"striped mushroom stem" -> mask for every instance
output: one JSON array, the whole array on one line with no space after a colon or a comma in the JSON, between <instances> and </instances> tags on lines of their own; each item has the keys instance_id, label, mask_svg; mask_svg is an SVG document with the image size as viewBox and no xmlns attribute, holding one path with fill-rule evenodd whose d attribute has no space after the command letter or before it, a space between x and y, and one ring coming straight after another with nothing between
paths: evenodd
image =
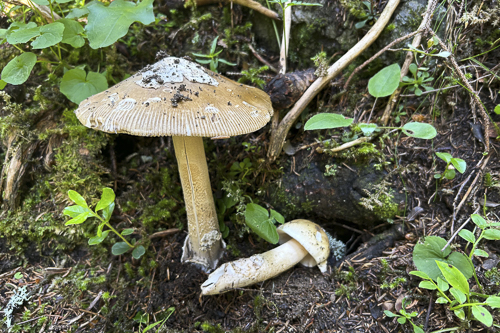
<instances>
[{"instance_id":1,"label":"striped mushroom stem","mask_svg":"<svg viewBox=\"0 0 500 333\"><path fill-rule=\"evenodd\" d=\"M202 295L212 295L222 293L237 288L248 286L274 277L284 272L300 262L303 266L312 267L317 265L321 272L326 272L326 263L329 253L329 240L324 230L316 224L307 220L294 220L281 226L277 229L280 238L279 242L283 245L266 252L232 262L226 263L210 274L207 280L201 285Z\"/></svg>"}]
</instances>

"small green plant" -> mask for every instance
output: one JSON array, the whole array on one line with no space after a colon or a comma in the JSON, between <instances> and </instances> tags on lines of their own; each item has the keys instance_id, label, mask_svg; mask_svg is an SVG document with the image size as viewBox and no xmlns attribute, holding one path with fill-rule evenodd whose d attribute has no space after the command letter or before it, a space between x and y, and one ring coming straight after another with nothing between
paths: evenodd
<instances>
[{"instance_id":1,"label":"small green plant","mask_svg":"<svg viewBox=\"0 0 500 333\"><path fill-rule=\"evenodd\" d=\"M71 190L68 193L69 198L76 204L65 208L63 213L72 218L64 224L67 225L74 225L81 224L91 217L93 217L100 221L97 230L97 234L89 239L88 244L93 245L99 244L105 240L111 230L124 242L117 242L112 247L112 253L119 256L133 248L132 255L135 259L139 259L145 252L145 247L137 243L132 244L123 237L133 233L135 229L129 228L124 230L120 233L109 224L115 205L115 192L110 188L104 188L100 201L97 204L94 211L90 209L84 198L80 194L75 191ZM101 211L102 216L97 213ZM103 230L105 226L108 230Z\"/></svg>"},{"instance_id":2,"label":"small green plant","mask_svg":"<svg viewBox=\"0 0 500 333\"><path fill-rule=\"evenodd\" d=\"M437 179L441 179L445 178L451 180L455 178L456 174L455 170L456 170L463 174L466 171L467 165L465 161L461 159L457 158L453 158L451 154L447 153L441 153L437 152L436 155L441 159L447 163L445 169L442 173L436 173L433 177Z\"/></svg>"},{"instance_id":3,"label":"small green plant","mask_svg":"<svg viewBox=\"0 0 500 333\"><path fill-rule=\"evenodd\" d=\"M258 76L262 73L270 68L267 66L263 66L259 68L249 68L249 71L243 70L241 73L243 76L237 81L241 83L245 83L249 82L257 86L262 89L264 87L265 81L261 78Z\"/></svg>"},{"instance_id":4,"label":"small green plant","mask_svg":"<svg viewBox=\"0 0 500 333\"><path fill-rule=\"evenodd\" d=\"M330 176L334 177L336 174L338 170L338 166L335 164L331 165L325 165L325 169L324 176L326 177Z\"/></svg>"},{"instance_id":5,"label":"small green plant","mask_svg":"<svg viewBox=\"0 0 500 333\"><path fill-rule=\"evenodd\" d=\"M472 260L473 256L488 257L487 252L476 248L482 239L493 240L500 240L500 223L487 221L478 214L472 214L471 219L477 227L472 232L463 228L458 235L472 245L468 256L458 252L450 253L448 246L442 253L442 249L446 244L446 240L435 236L426 237L427 246L419 247L415 246L413 257L415 264L419 270L409 273L425 280L420 282L419 287L430 290L436 290L438 294L437 304L447 304L457 317L462 320L469 320L476 319L490 328L493 323L493 317L485 306L495 309L500 308L500 297L483 294L483 289L477 277ZM473 275L480 293L472 292L467 280ZM479 237L475 236L475 232L479 232ZM443 254L448 258L442 258ZM485 301L479 301L482 297Z\"/></svg>"},{"instance_id":6,"label":"small green plant","mask_svg":"<svg viewBox=\"0 0 500 333\"><path fill-rule=\"evenodd\" d=\"M392 115L394 116L394 120L396 124L397 124L401 123L401 117L407 115L407 113L402 111L403 107L403 105L399 105L398 110L393 112Z\"/></svg>"},{"instance_id":7,"label":"small green plant","mask_svg":"<svg viewBox=\"0 0 500 333\"><path fill-rule=\"evenodd\" d=\"M402 307L399 311L399 314L394 313L388 310L385 310L384 312L386 316L392 318L397 317L397 321L402 325L404 325L407 321L413 326L414 332L415 333L424 333L425 331L421 328L413 323L412 318L416 317L418 314L418 312L414 311L410 313L409 314L406 310L406 303L405 305L406 298L403 298L402 303Z\"/></svg>"},{"instance_id":8,"label":"small green plant","mask_svg":"<svg viewBox=\"0 0 500 333\"><path fill-rule=\"evenodd\" d=\"M409 71L412 73L413 77L404 76L400 85L401 87L405 86L409 86L409 90L415 93L415 95L420 96L422 95L422 88L427 91L430 91L434 89L433 87L428 85L428 81L429 82L433 81L433 79L428 72L428 68L420 67L413 63L409 67Z\"/></svg>"},{"instance_id":9,"label":"small green plant","mask_svg":"<svg viewBox=\"0 0 500 333\"><path fill-rule=\"evenodd\" d=\"M273 244L278 243L279 237L274 224L277 222L283 224L285 221L284 217L279 213L272 209L268 213L268 210L261 206L254 203L250 203L246 205L245 215L244 213L246 223L250 228L253 231L259 236L265 240Z\"/></svg>"},{"instance_id":10,"label":"small green plant","mask_svg":"<svg viewBox=\"0 0 500 333\"><path fill-rule=\"evenodd\" d=\"M196 57L205 58L207 59L195 59L198 63L203 64L209 64L210 70L217 73L217 70L219 62L223 63L230 66L235 66L236 64L237 63L232 63L224 59L218 57L218 55L224 50L217 51L216 53L217 41L219 37L218 35L213 41L211 45L210 52L209 54L191 53Z\"/></svg>"},{"instance_id":11,"label":"small green plant","mask_svg":"<svg viewBox=\"0 0 500 333\"><path fill-rule=\"evenodd\" d=\"M14 279L21 279L23 278L23 274L21 272L17 272L16 274L15 272Z\"/></svg>"},{"instance_id":12,"label":"small green plant","mask_svg":"<svg viewBox=\"0 0 500 333\"><path fill-rule=\"evenodd\" d=\"M363 1L362 4L368 9L365 11L363 10L359 18L364 20L363 21L357 22L355 25L356 29L360 29L362 28L368 23L372 21L376 21L377 17L370 1Z\"/></svg>"},{"instance_id":13,"label":"small green plant","mask_svg":"<svg viewBox=\"0 0 500 333\"><path fill-rule=\"evenodd\" d=\"M15 21L11 23L8 29L0 29L0 44L7 42L17 48L21 53L9 62L2 70L1 74L0 87L8 83L15 85L19 85L27 81L36 63L41 63L43 68L50 68L50 75L64 72L59 89L68 99L77 104L87 97L107 89L108 85L105 76L101 73L83 70L87 64L76 66L70 63L68 48L78 49L83 47L88 39L91 49L105 48L113 44L120 38L127 34L131 25L135 22L146 24L154 23L153 0L145 0L136 3L129 1L117 0L106 6L101 2L95 1L85 4L81 1L75 5L66 5L69 0L31 0L35 4L49 7L53 22L49 23L39 10L33 10L34 14L28 23L26 21L26 12Z\"/></svg>"},{"instance_id":14,"label":"small green plant","mask_svg":"<svg viewBox=\"0 0 500 333\"><path fill-rule=\"evenodd\" d=\"M165 318L162 319L151 324L149 324L150 320L149 314L144 313L141 311L138 312L133 319L134 321L138 322L140 326L139 329L139 333L145 333L151 330L157 326L157 325L161 325L156 329L156 333L160 332L161 329L165 323L175 311L175 307L171 307L167 309L165 314ZM143 329L141 329L141 328L142 323L148 325Z\"/></svg>"}]
</instances>

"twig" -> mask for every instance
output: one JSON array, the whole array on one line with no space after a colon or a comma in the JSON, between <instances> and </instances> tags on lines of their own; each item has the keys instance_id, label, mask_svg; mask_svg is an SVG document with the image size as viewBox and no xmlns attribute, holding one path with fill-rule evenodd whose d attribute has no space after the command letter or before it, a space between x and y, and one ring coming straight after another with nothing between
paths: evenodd
<instances>
[{"instance_id":1,"label":"twig","mask_svg":"<svg viewBox=\"0 0 500 333\"><path fill-rule=\"evenodd\" d=\"M369 137L362 137L355 140L344 144L338 147L332 148L324 149L320 152L324 152L326 151L331 153L336 152L342 151L343 150L354 146L368 141L372 138Z\"/></svg>"},{"instance_id":2,"label":"twig","mask_svg":"<svg viewBox=\"0 0 500 333\"><path fill-rule=\"evenodd\" d=\"M292 125L313 98L335 77L357 57L373 43L381 33L401 0L389 0L385 8L380 17L363 38L343 56L328 69L326 76L318 78L307 90L283 119L277 129L271 135L271 140L268 155L269 162L273 162L281 152L286 137Z\"/></svg>"},{"instance_id":3,"label":"twig","mask_svg":"<svg viewBox=\"0 0 500 333\"><path fill-rule=\"evenodd\" d=\"M287 58L290 36L291 25L292 19L292 5L285 8L283 15L284 15L284 22L283 26L284 28L283 32L281 48L280 53L280 69L279 73L283 75L286 73L287 62ZM292 0L287 0L285 4L289 2Z\"/></svg>"},{"instance_id":4,"label":"twig","mask_svg":"<svg viewBox=\"0 0 500 333\"><path fill-rule=\"evenodd\" d=\"M230 2L234 2L236 4L247 7L254 10L259 12L264 15L272 19L279 20L279 15L275 12L265 7L256 1L250 0L233 0ZM201 6L210 4L221 3L219 2L229 3L230 1L228 0L196 0L196 5Z\"/></svg>"},{"instance_id":5,"label":"twig","mask_svg":"<svg viewBox=\"0 0 500 333\"><path fill-rule=\"evenodd\" d=\"M412 45L417 48L420 43L422 36L421 32L426 28L431 20L434 9L437 3L437 0L429 0L428 3L427 8L421 23L413 40ZM385 109L383 115L381 119L381 123L385 126L387 126L391 114L397 102L403 88L397 88L390 97ZM408 73L409 67L413 61L413 51L408 51L406 55L405 61L402 67L401 71L400 80Z\"/></svg>"},{"instance_id":6,"label":"twig","mask_svg":"<svg viewBox=\"0 0 500 333\"><path fill-rule=\"evenodd\" d=\"M458 234L467 224L471 219L471 217L469 217L452 236L446 244L441 250L442 252L450 245L453 240ZM476 209L476 211L472 214L476 214L479 211L480 207Z\"/></svg>"},{"instance_id":7,"label":"twig","mask_svg":"<svg viewBox=\"0 0 500 333\"><path fill-rule=\"evenodd\" d=\"M251 51L254 56L260 61L267 66L272 71L276 73L278 73L278 70L273 66L258 53L250 43L247 43L247 45Z\"/></svg>"},{"instance_id":8,"label":"twig","mask_svg":"<svg viewBox=\"0 0 500 333\"><path fill-rule=\"evenodd\" d=\"M163 231L157 232L149 236L149 239L151 239L163 237L169 235L174 234L180 231L180 229L176 228L172 228Z\"/></svg>"}]
</instances>

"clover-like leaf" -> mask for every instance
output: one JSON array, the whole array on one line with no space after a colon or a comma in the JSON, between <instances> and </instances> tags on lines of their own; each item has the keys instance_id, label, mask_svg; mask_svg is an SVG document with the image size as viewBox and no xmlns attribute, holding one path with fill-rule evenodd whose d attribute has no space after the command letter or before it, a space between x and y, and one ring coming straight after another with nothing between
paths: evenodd
<instances>
[{"instance_id":1,"label":"clover-like leaf","mask_svg":"<svg viewBox=\"0 0 500 333\"><path fill-rule=\"evenodd\" d=\"M74 103L78 104L86 98L96 94L108 88L107 80L104 75L94 72L90 72L86 73L84 70L76 68L70 70L65 73L62 79L60 89L63 94Z\"/></svg>"},{"instance_id":2,"label":"clover-like leaf","mask_svg":"<svg viewBox=\"0 0 500 333\"><path fill-rule=\"evenodd\" d=\"M145 250L144 246L140 245L135 248L134 249L132 253L133 258L137 259L141 259L140 258L143 254L144 256Z\"/></svg>"},{"instance_id":3,"label":"clover-like leaf","mask_svg":"<svg viewBox=\"0 0 500 333\"><path fill-rule=\"evenodd\" d=\"M61 42L72 46L76 48L82 47L85 43L84 34L84 30L82 26L78 21L65 18L57 21L64 25L63 37Z\"/></svg>"},{"instance_id":4,"label":"clover-like leaf","mask_svg":"<svg viewBox=\"0 0 500 333\"><path fill-rule=\"evenodd\" d=\"M28 78L35 64L36 64L37 58L35 54L30 52L25 52L11 60L3 69L1 73L1 77L2 81L15 85L23 84Z\"/></svg>"},{"instance_id":5,"label":"clover-like leaf","mask_svg":"<svg viewBox=\"0 0 500 333\"><path fill-rule=\"evenodd\" d=\"M95 49L105 47L114 43L128 32L130 25L136 22L140 22L144 24L149 24L155 21L153 10L153 0L146 0L136 3L130 1L116 0L106 7L103 3L96 1L90 3L86 6L89 11L88 22L85 29L87 33L91 48Z\"/></svg>"},{"instance_id":6,"label":"clover-like leaf","mask_svg":"<svg viewBox=\"0 0 500 333\"><path fill-rule=\"evenodd\" d=\"M35 22L30 22L26 24L24 23L16 22L10 25L8 32L6 33L8 43L13 45L21 43L26 43L33 38L40 35L40 29Z\"/></svg>"},{"instance_id":7,"label":"clover-like leaf","mask_svg":"<svg viewBox=\"0 0 500 333\"><path fill-rule=\"evenodd\" d=\"M63 32L65 28L64 24L57 22L55 22L39 27L40 36L35 39L31 44L34 49L41 49L49 47L54 45L62 41L63 37Z\"/></svg>"}]
</instances>

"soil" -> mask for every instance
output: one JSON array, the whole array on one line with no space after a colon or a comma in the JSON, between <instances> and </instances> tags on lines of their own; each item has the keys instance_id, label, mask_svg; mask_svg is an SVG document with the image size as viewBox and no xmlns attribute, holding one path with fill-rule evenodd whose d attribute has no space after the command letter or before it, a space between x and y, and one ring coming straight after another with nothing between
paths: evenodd
<instances>
[{"instance_id":1,"label":"soil","mask_svg":"<svg viewBox=\"0 0 500 333\"><path fill-rule=\"evenodd\" d=\"M470 108L470 96L456 88L437 99L424 102L414 95L405 100L405 113L394 126L413 120L434 124L439 134L434 140L421 140L392 132L373 141L379 157L370 157L366 166L388 160L379 173L363 171L386 181L404 203L400 214L385 218L364 212L357 215L358 223L350 224L356 217L330 219L332 215L308 209L284 217L314 218L347 244L347 255L339 260L330 256L327 272L297 266L268 281L215 296L200 296L200 286L209 276L196 266L179 262L186 231L177 229L186 223L172 145L168 138L107 137L101 148L98 137L78 142L78 153L93 169L100 185L112 186L117 194L117 208L110 222L118 228L135 227L134 240L146 240L149 245L146 256L137 260L128 255L112 256L109 242L90 248L85 241L96 229L69 228L52 232L48 239L42 230L37 243L30 238L30 227L48 213L62 226L66 219L60 212L69 203L60 178L43 178L49 187L26 220L12 228L0 240L0 306L3 311L23 286L29 294L14 306L13 314L14 332L141 332L146 325L167 320L149 331L173 332L412 332L413 328L385 315L384 310L398 313L405 298L407 312L416 312L412 322L430 331L453 329L464 332L497 331L499 327L487 328L477 321L462 322L444 305L435 303L436 294L419 286L421 279L407 273L416 270L412 258L413 248L423 236L436 235L448 240L472 213L486 211L487 217L498 222L499 206L500 143L492 135L490 153L485 156L485 138L472 131L474 123L484 122L477 108ZM348 188L362 197L350 172L360 175L360 160L330 156L311 149L292 156L283 154L273 166L265 162L269 128L242 137L206 142L212 182L216 200L223 200L225 176L262 205L271 200L267 195L253 195L283 183L293 193L295 184L283 182L284 165L293 173L301 172L290 167L310 158L317 172L326 164L336 162L350 178ZM3 207L0 219L24 218L22 209L33 191L38 193L40 175L51 175L60 161L54 158L51 143L33 140L34 153L25 164L27 168L16 199L17 207ZM353 84L353 96L334 100L339 84L332 85L313 102L309 115L315 110L350 113L350 117L366 121L375 100L365 94L366 80ZM264 252L273 247L248 231L238 218L236 206L221 215L229 231L228 244L222 263ZM495 271L500 251L498 241L486 241L480 246L490 254L489 260L477 257L474 261L479 281L491 295L500 293L500 274L485 276L487 272ZM320 137L342 138L351 134L350 130L306 132L298 125L288 136L291 146L315 145ZM467 162L467 170L454 178L436 181L435 174L444 171L445 163L435 157L435 152L446 152ZM153 57L138 46L133 57L122 43L113 54L138 69ZM485 85L479 96L489 111L499 104L497 80ZM179 26L175 35L170 35L174 52L185 48L191 34ZM318 189L323 183L317 182L300 192L300 201L309 200L308 191L325 194ZM253 164L248 175L232 167L246 158ZM464 240L455 237L454 248L468 254ZM371 119L382 117L385 104L379 101ZM487 64L500 63L499 51L488 55ZM63 107L54 107L55 120L63 121ZM2 153L7 163L9 144L5 136ZM23 89L34 89L40 82L28 82ZM238 8L236 12L240 19L249 13ZM25 232L19 241L16 237L16 227ZM223 14L222 9L212 6L206 10ZM166 37L154 29L152 39ZM5 323L0 323L0 331L8 333ZM79 141L66 132L64 139ZM433 105L439 105L439 112L431 113ZM500 318L499 310L492 310L494 318ZM23 103L22 94L16 94L16 101ZM448 75L453 69L444 61ZM182 103L184 96L179 95L175 103ZM488 186L485 180L488 173L492 178ZM162 235L153 235L158 230L165 231ZM494 122L500 117L491 112ZM168 177L168 186L161 185ZM470 222L465 228L473 230Z\"/></svg>"}]
</instances>

